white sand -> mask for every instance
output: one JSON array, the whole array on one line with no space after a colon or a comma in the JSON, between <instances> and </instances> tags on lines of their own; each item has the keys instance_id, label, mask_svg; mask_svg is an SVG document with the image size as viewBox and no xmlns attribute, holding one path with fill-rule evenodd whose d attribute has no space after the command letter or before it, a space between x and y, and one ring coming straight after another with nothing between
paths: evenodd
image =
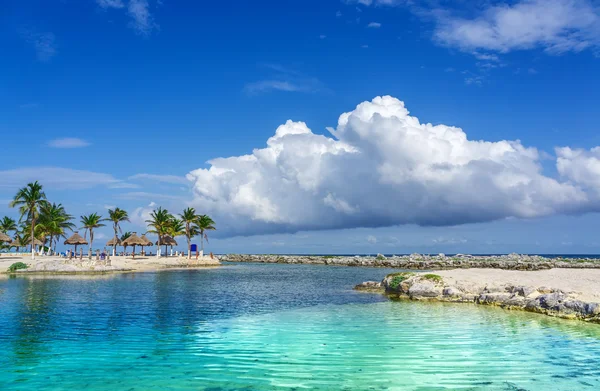
<instances>
[{"instance_id":1,"label":"white sand","mask_svg":"<svg viewBox=\"0 0 600 391\"><path fill-rule=\"evenodd\" d=\"M170 269L178 267L195 268L213 267L221 264L216 258L212 260L209 256L202 257L197 260L193 256L190 261L184 256L163 257L159 258L155 256L136 256L134 260L131 256L123 256L111 257L111 265L119 269L130 269L134 271L141 272L157 271L164 269ZM0 272L6 271L10 265L16 262L22 262L31 265L40 262L50 262L59 261L64 262L68 259L52 256L36 256L35 261L31 261L31 255L0 254ZM83 261L89 260L84 254ZM78 262L78 260L74 259L69 262Z\"/></svg>"},{"instance_id":2,"label":"white sand","mask_svg":"<svg viewBox=\"0 0 600 391\"><path fill-rule=\"evenodd\" d=\"M443 277L445 281L451 284L455 281L462 281L470 284L485 285L496 285L507 284L553 288L562 290L566 292L574 292L578 294L578 299L590 302L600 302L600 269L562 269L559 268L555 269L536 271L520 271L493 269L459 269L438 271L432 272Z\"/></svg>"}]
</instances>

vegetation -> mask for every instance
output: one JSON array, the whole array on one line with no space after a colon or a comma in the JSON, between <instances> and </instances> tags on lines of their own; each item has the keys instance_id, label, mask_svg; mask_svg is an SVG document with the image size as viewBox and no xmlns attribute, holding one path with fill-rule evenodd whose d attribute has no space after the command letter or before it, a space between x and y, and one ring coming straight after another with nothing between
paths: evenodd
<instances>
[{"instance_id":1,"label":"vegetation","mask_svg":"<svg viewBox=\"0 0 600 391\"><path fill-rule=\"evenodd\" d=\"M180 214L181 220L185 225L185 234L187 242L188 259L192 258L191 257L191 239L196 236L200 233L198 226L198 221L200 217L196 212L195 208L188 207Z\"/></svg>"},{"instance_id":2,"label":"vegetation","mask_svg":"<svg viewBox=\"0 0 600 391\"><path fill-rule=\"evenodd\" d=\"M19 221L7 216L0 219L0 232L12 237L13 241L10 245L6 243L1 244L3 250L14 246L18 252L21 247L30 246L32 259L35 259L35 249L36 245L43 246L43 251L55 252L59 239L67 237L67 232L75 230L74 217L67 212L62 204L49 202L41 184L37 181L28 184L24 187L18 190L10 204L11 208L17 208L20 215ZM191 242L193 237L200 236L201 240L201 251L204 251L204 240L208 240L207 231L216 230L214 220L207 215L198 214L194 208L189 207L176 217L161 207L151 212L150 218L146 222L149 228L148 233L158 234L158 247L157 256L160 256L160 246L165 243L165 253L167 244L162 241L167 234L173 238L184 235L187 240L188 258L191 258ZM108 210L108 219L96 213L79 216L85 238L89 235L89 248L88 257L92 256L93 246L96 230L106 225L103 223L110 220L114 235L114 241L118 242L121 232L121 242L131 236L130 232L122 233L122 223L130 221L127 211L117 207ZM113 249L113 255L116 255L116 245Z\"/></svg>"},{"instance_id":3,"label":"vegetation","mask_svg":"<svg viewBox=\"0 0 600 391\"><path fill-rule=\"evenodd\" d=\"M124 248L124 252L126 253L126 248L127 246L123 244L125 240L132 236L132 232L126 232L122 234L120 238L120 242L122 243ZM116 245L115 246L116 248Z\"/></svg>"},{"instance_id":4,"label":"vegetation","mask_svg":"<svg viewBox=\"0 0 600 391\"><path fill-rule=\"evenodd\" d=\"M19 190L10 204L10 207L19 207L20 221L24 219L29 224L30 230L31 251L32 259L35 259L35 251L33 243L35 238L35 227L40 214L40 209L48 203L45 193L42 188L42 185L35 181L35 182L27 184L27 186Z\"/></svg>"},{"instance_id":5,"label":"vegetation","mask_svg":"<svg viewBox=\"0 0 600 391\"><path fill-rule=\"evenodd\" d=\"M204 249L204 240L205 238L208 243L208 237L206 233L204 232L211 230L216 230L215 225L214 227L215 223L208 215L202 215L201 217L200 215L197 225L200 233L201 241L201 252L203 255Z\"/></svg>"},{"instance_id":6,"label":"vegetation","mask_svg":"<svg viewBox=\"0 0 600 391\"><path fill-rule=\"evenodd\" d=\"M18 270L27 269L28 267L25 263L21 262L15 262L17 263L13 263L8 269L9 272L14 272Z\"/></svg>"},{"instance_id":7,"label":"vegetation","mask_svg":"<svg viewBox=\"0 0 600 391\"><path fill-rule=\"evenodd\" d=\"M150 214L150 219L145 221L151 229L148 232L157 234L158 238L157 246L157 257L161 256L160 255L160 247L162 244L162 238L169 233L169 226L173 220L173 216L165 209L159 207ZM166 245L165 247L165 254L166 252Z\"/></svg>"},{"instance_id":8,"label":"vegetation","mask_svg":"<svg viewBox=\"0 0 600 391\"><path fill-rule=\"evenodd\" d=\"M114 234L114 240L115 244L113 247L113 256L116 256L116 248L118 241L118 232L122 232L121 229L120 224L125 221L129 222L128 212L117 207L114 209L108 209L109 216L108 220L112 222L113 226Z\"/></svg>"},{"instance_id":9,"label":"vegetation","mask_svg":"<svg viewBox=\"0 0 600 391\"><path fill-rule=\"evenodd\" d=\"M42 242L46 244L46 239L49 238L48 245L50 250L55 249L58 239L66 237L66 230L72 230L76 226L70 221L74 218L67 213L64 207L60 204L52 203L53 204L47 203L41 209L39 223L35 228L35 231L39 238L41 235L43 238Z\"/></svg>"},{"instance_id":10,"label":"vegetation","mask_svg":"<svg viewBox=\"0 0 600 391\"><path fill-rule=\"evenodd\" d=\"M89 245L89 250L88 257L91 258L92 254L94 235L94 229L97 229L106 225L102 223L106 220L96 213L91 214L86 216L80 216L82 226L81 228L85 230L84 239L89 231L90 238Z\"/></svg>"},{"instance_id":11,"label":"vegetation","mask_svg":"<svg viewBox=\"0 0 600 391\"><path fill-rule=\"evenodd\" d=\"M424 274L422 277L422 278L433 282L440 283L443 281L442 277L438 275L434 274Z\"/></svg>"},{"instance_id":12,"label":"vegetation","mask_svg":"<svg viewBox=\"0 0 600 391\"><path fill-rule=\"evenodd\" d=\"M411 277L415 275L414 273L410 272L400 272L396 273L389 274L388 277L392 277L392 279L389 285L391 289L395 290L400 286L402 282Z\"/></svg>"},{"instance_id":13,"label":"vegetation","mask_svg":"<svg viewBox=\"0 0 600 391\"><path fill-rule=\"evenodd\" d=\"M9 234L10 230L15 232L19 229L18 228L17 222L13 219L7 216L5 216L0 222L0 232L1 232L5 234Z\"/></svg>"}]
</instances>

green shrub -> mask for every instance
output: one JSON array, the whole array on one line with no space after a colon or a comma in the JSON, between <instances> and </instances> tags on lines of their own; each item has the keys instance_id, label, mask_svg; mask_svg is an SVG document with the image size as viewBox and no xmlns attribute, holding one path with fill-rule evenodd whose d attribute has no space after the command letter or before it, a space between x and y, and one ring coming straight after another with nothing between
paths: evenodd
<instances>
[{"instance_id":1,"label":"green shrub","mask_svg":"<svg viewBox=\"0 0 600 391\"><path fill-rule=\"evenodd\" d=\"M17 263L13 263L8 269L9 272L14 272L21 269L27 269L28 267L25 263L21 262L15 262Z\"/></svg>"},{"instance_id":2,"label":"green shrub","mask_svg":"<svg viewBox=\"0 0 600 391\"><path fill-rule=\"evenodd\" d=\"M435 282L442 282L442 280L443 280L441 276L434 274L426 274L421 277L424 279L429 280Z\"/></svg>"},{"instance_id":3,"label":"green shrub","mask_svg":"<svg viewBox=\"0 0 600 391\"><path fill-rule=\"evenodd\" d=\"M415 274L411 272L400 272L398 273L393 273L389 275L388 276L388 277L392 277L392 279L389 285L391 289L395 290L399 287L402 282L411 277Z\"/></svg>"}]
</instances>

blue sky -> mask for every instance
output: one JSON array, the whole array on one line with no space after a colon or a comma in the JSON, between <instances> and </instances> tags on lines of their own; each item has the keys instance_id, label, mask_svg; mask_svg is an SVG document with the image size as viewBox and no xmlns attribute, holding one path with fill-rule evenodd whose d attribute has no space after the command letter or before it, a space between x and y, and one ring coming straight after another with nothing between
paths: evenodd
<instances>
[{"instance_id":1,"label":"blue sky","mask_svg":"<svg viewBox=\"0 0 600 391\"><path fill-rule=\"evenodd\" d=\"M471 252L600 253L600 239L596 238L600 200L600 160L598 126L600 31L599 2L588 0L539 0L466 2L379 0L308 0L237 2L177 2L170 0L10 0L1 5L0 43L4 52L0 82L0 130L3 136L0 175L0 215L17 216L7 205L17 188L36 178L43 183L51 200L64 203L72 214L105 213L108 206L126 208L134 217L127 230L145 232L142 222L153 206L161 205L178 214L188 204L214 216L220 229L208 247L215 252L285 252L350 253ZM353 113L349 125L337 126L341 113ZM404 133L414 122L418 117L417 136ZM388 95L397 99L372 103L373 98ZM428 135L426 123L444 127ZM452 137L445 126L463 129ZM252 164L246 164L243 155L252 155Z\"/></svg>"}]
</instances>

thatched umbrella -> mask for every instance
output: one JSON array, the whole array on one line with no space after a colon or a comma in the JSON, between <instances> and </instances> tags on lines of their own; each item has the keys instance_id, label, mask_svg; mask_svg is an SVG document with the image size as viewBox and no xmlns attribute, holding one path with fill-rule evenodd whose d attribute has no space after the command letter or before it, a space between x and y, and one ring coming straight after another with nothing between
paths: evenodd
<instances>
[{"instance_id":1,"label":"thatched umbrella","mask_svg":"<svg viewBox=\"0 0 600 391\"><path fill-rule=\"evenodd\" d=\"M147 245L147 239L145 240L139 237L136 232L133 232L131 236L124 240L122 244L125 246L133 246L133 250L132 257L135 258L135 246L138 245L142 246Z\"/></svg>"},{"instance_id":2,"label":"thatched umbrella","mask_svg":"<svg viewBox=\"0 0 600 391\"><path fill-rule=\"evenodd\" d=\"M167 246L176 246L178 245L174 238L168 235L165 235L161 237L161 244L164 245L165 245L165 254L167 254ZM158 241L156 243L158 246Z\"/></svg>"},{"instance_id":3,"label":"thatched umbrella","mask_svg":"<svg viewBox=\"0 0 600 391\"><path fill-rule=\"evenodd\" d=\"M117 238L116 243L115 242L115 238L113 238L107 242L106 245L112 247L116 249L116 246L120 246L121 245L121 241ZM116 251L115 249L115 253L116 255Z\"/></svg>"},{"instance_id":4,"label":"thatched umbrella","mask_svg":"<svg viewBox=\"0 0 600 391\"><path fill-rule=\"evenodd\" d=\"M146 241L146 244L142 246L142 255L144 252L144 247L147 246L153 246L153 243L143 234L141 237L142 240Z\"/></svg>"},{"instance_id":5,"label":"thatched umbrella","mask_svg":"<svg viewBox=\"0 0 600 391\"><path fill-rule=\"evenodd\" d=\"M79 235L77 231L63 243L66 245L74 245L75 247L75 253L77 253L77 246L80 245L86 245L89 243L84 238Z\"/></svg>"},{"instance_id":6,"label":"thatched umbrella","mask_svg":"<svg viewBox=\"0 0 600 391\"><path fill-rule=\"evenodd\" d=\"M42 246L44 243L38 239L37 238L33 238L35 239L29 243L32 246Z\"/></svg>"},{"instance_id":7,"label":"thatched umbrella","mask_svg":"<svg viewBox=\"0 0 600 391\"><path fill-rule=\"evenodd\" d=\"M24 247L23 245L18 238L16 238L11 242L11 246L9 247L13 247L17 249L17 253L20 247Z\"/></svg>"},{"instance_id":8,"label":"thatched umbrella","mask_svg":"<svg viewBox=\"0 0 600 391\"><path fill-rule=\"evenodd\" d=\"M12 243L12 239L7 235L1 232L0 233L0 242Z\"/></svg>"}]
</instances>

